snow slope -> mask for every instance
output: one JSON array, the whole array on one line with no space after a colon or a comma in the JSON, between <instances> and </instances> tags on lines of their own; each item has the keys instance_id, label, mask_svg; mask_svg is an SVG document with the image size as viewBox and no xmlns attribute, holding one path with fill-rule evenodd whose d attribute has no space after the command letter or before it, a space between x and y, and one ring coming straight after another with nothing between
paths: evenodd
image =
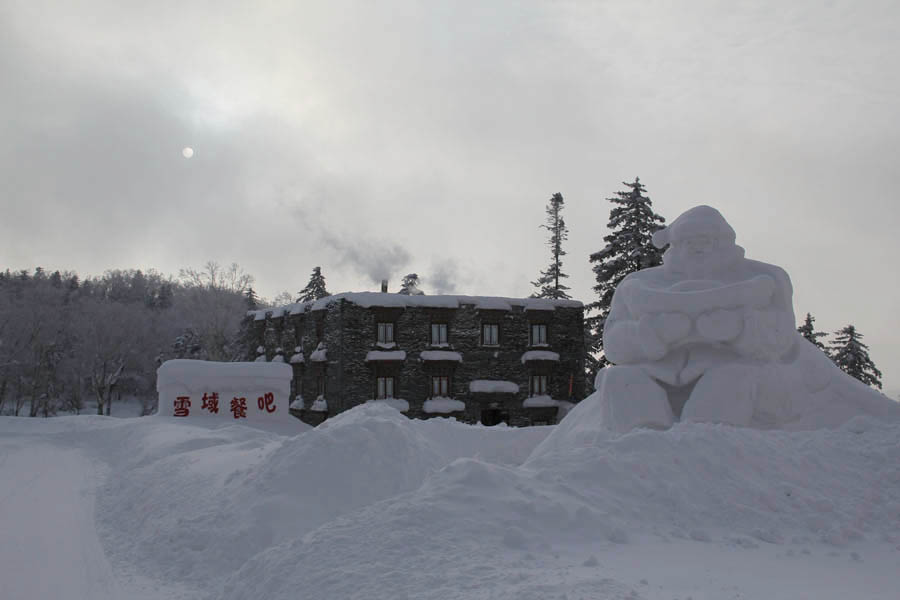
<instances>
[{"instance_id":1,"label":"snow slope","mask_svg":"<svg viewBox=\"0 0 900 600\"><path fill-rule=\"evenodd\" d=\"M756 430L683 422L666 431L639 430L620 436L590 425L577 406L560 426L519 429L462 425L450 419L410 420L384 404L369 402L311 429L298 423L296 432L264 431L243 426L187 424L171 418L114 419L85 416L50 420L0 418L0 509L0 598L363 599L663 599L834 598L895 599L900 565L900 426L860 417L835 430L793 432Z\"/></svg>"}]
</instances>

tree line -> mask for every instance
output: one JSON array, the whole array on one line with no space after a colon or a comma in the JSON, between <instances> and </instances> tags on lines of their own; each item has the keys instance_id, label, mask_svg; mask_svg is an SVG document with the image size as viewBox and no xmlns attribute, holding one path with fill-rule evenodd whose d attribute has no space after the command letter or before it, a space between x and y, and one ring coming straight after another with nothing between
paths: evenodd
<instances>
[{"instance_id":1,"label":"tree line","mask_svg":"<svg viewBox=\"0 0 900 600\"><path fill-rule=\"evenodd\" d=\"M156 409L156 368L169 358L196 358L224 361L238 359L242 351L239 328L240 316L255 295L252 289L253 278L234 263L226 268L210 261L202 269L182 269L176 279L153 271L111 270L101 276L82 279L72 271L47 273L41 268L30 271L0 271L0 414L43 416L95 409L98 414L110 414L111 402L124 398L138 398L145 414Z\"/></svg>"},{"instance_id":2,"label":"tree line","mask_svg":"<svg viewBox=\"0 0 900 600\"><path fill-rule=\"evenodd\" d=\"M599 369L609 364L603 353L603 329L611 307L613 292L626 275L647 268L661 265L665 248L659 250L651 242L652 234L665 227L665 218L656 213L640 179L636 177L633 182L622 182L626 189L607 199L612 205L607 226L609 232L603 239L605 246L588 257L596 282L593 288L596 298L585 306L589 312L585 319L586 368L590 381ZM818 347L843 371L868 385L881 389L881 374L868 354L868 348L862 341L862 336L852 323L834 333L834 339L827 347L818 339L828 334L815 331L813 317L807 312L806 321L797 329L805 338ZM532 297L559 299L568 299L567 287L562 283L568 276L562 269L562 257L566 255L562 245L569 235L562 213L564 198L559 192L551 196L546 208L546 223L540 226L550 232L547 243L551 256L549 265L532 284L537 289Z\"/></svg>"}]
</instances>

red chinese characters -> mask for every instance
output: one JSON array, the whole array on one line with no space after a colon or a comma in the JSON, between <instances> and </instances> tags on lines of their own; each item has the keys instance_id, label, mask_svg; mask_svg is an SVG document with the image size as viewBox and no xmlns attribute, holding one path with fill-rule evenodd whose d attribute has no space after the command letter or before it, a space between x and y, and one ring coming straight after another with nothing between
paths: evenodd
<instances>
[{"instance_id":1,"label":"red chinese characters","mask_svg":"<svg viewBox=\"0 0 900 600\"><path fill-rule=\"evenodd\" d=\"M274 395L273 393L265 393L264 396L258 397L258 407L260 411L264 410L268 413L275 412L276 408L275 404Z\"/></svg>"},{"instance_id":2,"label":"red chinese characters","mask_svg":"<svg viewBox=\"0 0 900 600\"><path fill-rule=\"evenodd\" d=\"M185 417L189 416L190 409L191 403L189 396L178 396L174 402L174 417Z\"/></svg>"},{"instance_id":3,"label":"red chinese characters","mask_svg":"<svg viewBox=\"0 0 900 600\"><path fill-rule=\"evenodd\" d=\"M230 409L233 414L234 419L247 418L247 402L245 397L234 397L231 402L231 407Z\"/></svg>"},{"instance_id":4,"label":"red chinese characters","mask_svg":"<svg viewBox=\"0 0 900 600\"><path fill-rule=\"evenodd\" d=\"M204 393L202 400L203 400L202 409L206 410L210 413L218 414L219 410L219 396L217 392L214 392L210 394Z\"/></svg>"}]
</instances>

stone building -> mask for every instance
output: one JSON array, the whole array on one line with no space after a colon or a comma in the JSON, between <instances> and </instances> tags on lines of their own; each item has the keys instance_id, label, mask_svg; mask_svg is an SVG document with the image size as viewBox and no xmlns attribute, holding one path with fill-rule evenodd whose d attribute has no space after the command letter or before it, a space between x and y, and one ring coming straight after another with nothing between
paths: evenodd
<instances>
[{"instance_id":1,"label":"stone building","mask_svg":"<svg viewBox=\"0 0 900 600\"><path fill-rule=\"evenodd\" d=\"M583 305L578 301L441 295L431 296L364 292L333 295L315 302L300 303L269 310L250 311L244 323L247 347L256 351L247 359L289 361L294 371L291 412L312 425L366 401L389 402L410 417L451 416L466 422L481 422L488 425L504 422L515 426L556 423L561 408L583 399L585 390L583 320Z\"/></svg>"}]
</instances>

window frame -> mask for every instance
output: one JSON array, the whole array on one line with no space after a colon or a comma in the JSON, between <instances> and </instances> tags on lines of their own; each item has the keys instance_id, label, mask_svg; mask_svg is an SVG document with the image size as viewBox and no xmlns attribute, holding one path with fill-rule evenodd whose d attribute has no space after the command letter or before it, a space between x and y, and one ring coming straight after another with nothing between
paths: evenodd
<instances>
[{"instance_id":1,"label":"window frame","mask_svg":"<svg viewBox=\"0 0 900 600\"><path fill-rule=\"evenodd\" d=\"M430 329L431 333L430 345L435 346L449 346L449 327L447 322L433 322ZM436 330L438 334L436 341L435 337ZM443 337L443 340L440 339Z\"/></svg>"},{"instance_id":2,"label":"window frame","mask_svg":"<svg viewBox=\"0 0 900 600\"><path fill-rule=\"evenodd\" d=\"M481 336L482 346L486 346L495 347L500 345L500 327L498 322L483 322ZM494 332L494 339L493 343L489 343L487 339L486 332L489 328L493 328Z\"/></svg>"},{"instance_id":3,"label":"window frame","mask_svg":"<svg viewBox=\"0 0 900 600\"><path fill-rule=\"evenodd\" d=\"M548 395L549 379L548 375L539 373L534 373L530 375L529 384L529 397Z\"/></svg>"},{"instance_id":4,"label":"window frame","mask_svg":"<svg viewBox=\"0 0 900 600\"><path fill-rule=\"evenodd\" d=\"M529 333L529 346L548 346L549 333L547 323L531 323ZM539 334L535 335L537 330Z\"/></svg>"},{"instance_id":5,"label":"window frame","mask_svg":"<svg viewBox=\"0 0 900 600\"><path fill-rule=\"evenodd\" d=\"M390 321L379 321L376 325L376 343L381 344L391 344L395 343L396 338L395 323Z\"/></svg>"},{"instance_id":6,"label":"window frame","mask_svg":"<svg viewBox=\"0 0 900 600\"><path fill-rule=\"evenodd\" d=\"M430 396L431 398L440 397L450 397L450 376L445 374L436 374L431 376ZM437 393L435 393L436 385L437 382ZM442 391L445 393L440 393Z\"/></svg>"},{"instance_id":7,"label":"window frame","mask_svg":"<svg viewBox=\"0 0 900 600\"><path fill-rule=\"evenodd\" d=\"M389 375L381 375L376 376L375 389L375 399L380 400L396 398L395 394L396 390L396 377Z\"/></svg>"}]
</instances>

